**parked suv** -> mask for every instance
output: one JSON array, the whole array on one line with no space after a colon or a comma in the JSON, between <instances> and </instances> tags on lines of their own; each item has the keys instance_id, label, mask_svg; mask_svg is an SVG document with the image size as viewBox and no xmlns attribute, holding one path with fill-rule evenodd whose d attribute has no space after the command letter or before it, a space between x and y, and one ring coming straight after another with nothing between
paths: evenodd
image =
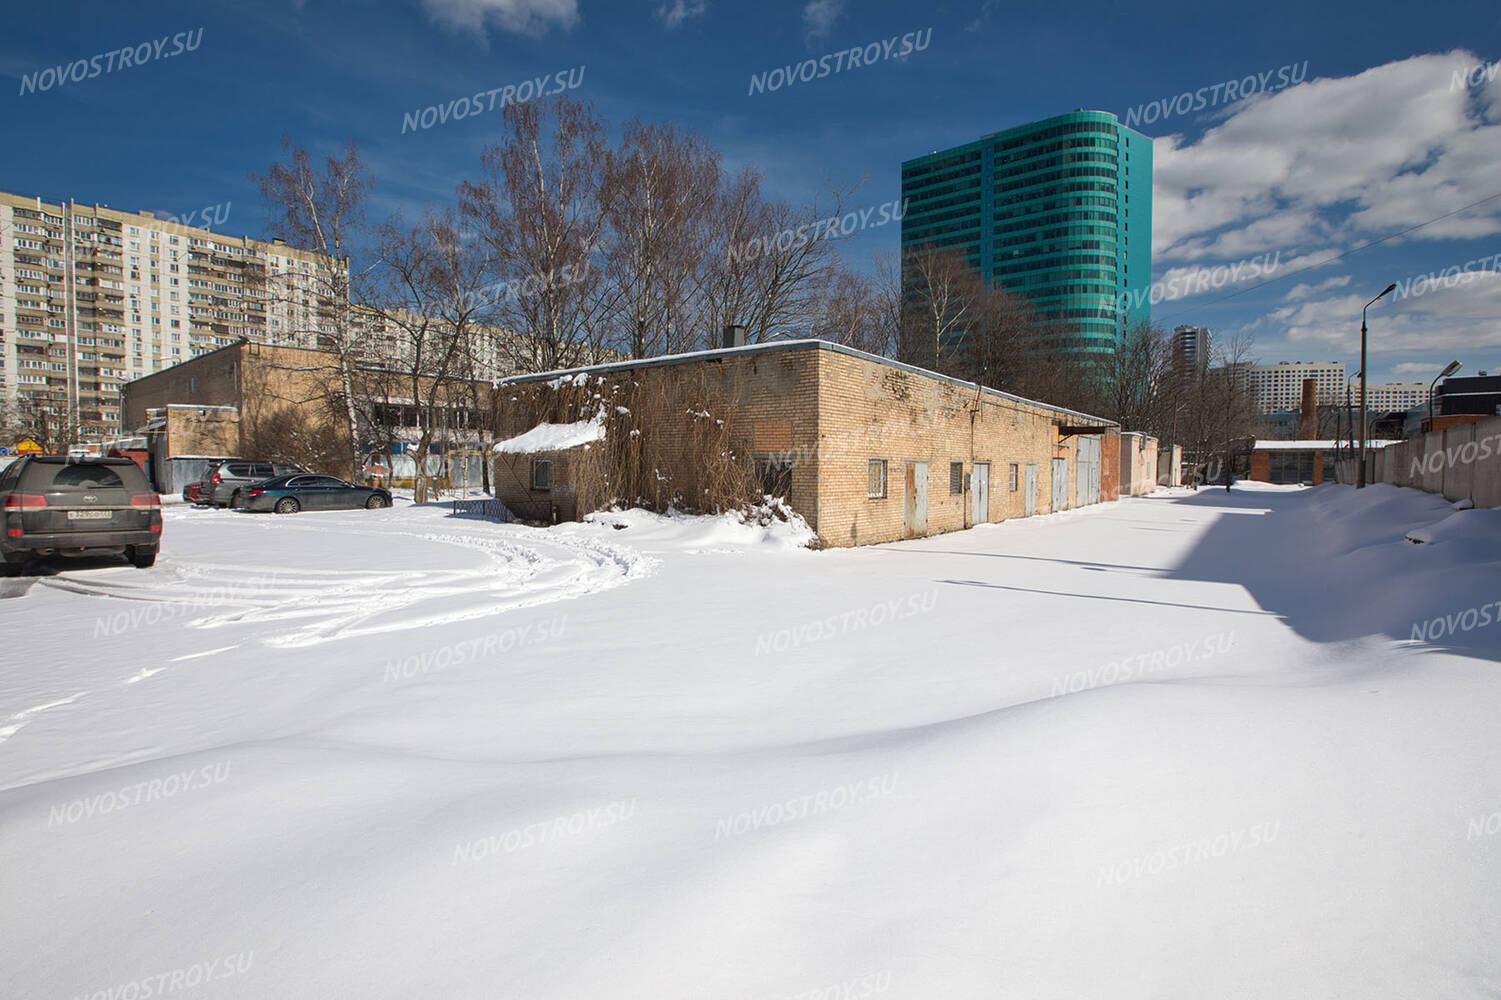
<instances>
[{"instance_id":1,"label":"parked suv","mask_svg":"<svg viewBox=\"0 0 1501 1000\"><path fill-rule=\"evenodd\" d=\"M46 554L67 556L123 554L137 567L151 567L158 553L162 524L160 500L138 465L126 458L73 458L61 456L25 456L0 473L0 518L4 523L4 536L0 538L0 561L8 571Z\"/></svg>"},{"instance_id":2,"label":"parked suv","mask_svg":"<svg viewBox=\"0 0 1501 1000\"><path fill-rule=\"evenodd\" d=\"M223 463L213 470L202 483L197 501L221 507L241 507L244 495L251 485L278 476L307 472L297 465L279 462L232 460Z\"/></svg>"}]
</instances>

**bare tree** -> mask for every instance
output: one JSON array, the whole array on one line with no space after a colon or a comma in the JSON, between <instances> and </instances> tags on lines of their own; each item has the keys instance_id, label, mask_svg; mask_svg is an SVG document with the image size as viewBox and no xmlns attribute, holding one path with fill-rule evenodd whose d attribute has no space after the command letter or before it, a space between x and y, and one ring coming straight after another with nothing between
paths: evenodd
<instances>
[{"instance_id":1,"label":"bare tree","mask_svg":"<svg viewBox=\"0 0 1501 1000\"><path fill-rule=\"evenodd\" d=\"M876 255L873 259L873 276L870 283L873 317L877 332L876 336L883 349L877 353L893 357L898 356L902 340L903 302L900 255L888 252Z\"/></svg>"},{"instance_id":2,"label":"bare tree","mask_svg":"<svg viewBox=\"0 0 1501 1000\"><path fill-rule=\"evenodd\" d=\"M755 343L790 332L810 334L838 262L832 222L840 217L845 193L834 191L831 204L821 209L817 203L798 210L783 202L767 201L762 195L759 174L749 168L722 183L708 222L710 233L697 286L699 324L710 347L715 333L728 325L746 326L749 341Z\"/></svg>"},{"instance_id":3,"label":"bare tree","mask_svg":"<svg viewBox=\"0 0 1501 1000\"><path fill-rule=\"evenodd\" d=\"M637 358L680 351L692 347L694 312L691 301L708 234L707 221L718 197L719 158L696 136L669 125L643 123L639 119L627 124L620 148L608 154L605 185L612 194L606 211L608 244L603 254L608 314L622 353Z\"/></svg>"},{"instance_id":4,"label":"bare tree","mask_svg":"<svg viewBox=\"0 0 1501 1000\"><path fill-rule=\"evenodd\" d=\"M484 259L472 234L465 230L456 211L430 214L417 226L407 227L396 217L380 228L380 267L376 311L383 325L396 333L400 346L399 363L406 396L416 420L414 498L417 503L426 502L430 485L428 459L438 434L453 426L457 405L466 400L472 355L471 339L476 331L485 277Z\"/></svg>"},{"instance_id":5,"label":"bare tree","mask_svg":"<svg viewBox=\"0 0 1501 1000\"><path fill-rule=\"evenodd\" d=\"M1205 369L1186 371L1174 394L1174 424L1178 441L1185 446L1185 460L1216 469L1230 460L1237 445L1256 435L1260 419L1244 373L1246 366L1252 363L1252 341L1241 334L1230 340L1216 340L1214 364Z\"/></svg>"},{"instance_id":6,"label":"bare tree","mask_svg":"<svg viewBox=\"0 0 1501 1000\"><path fill-rule=\"evenodd\" d=\"M1168 337L1161 329L1146 322L1140 322L1127 329L1117 343L1108 363L1108 377L1104 384L1103 414L1116 421L1123 431L1144 431L1160 435L1160 425L1165 401L1171 387L1171 354Z\"/></svg>"},{"instance_id":7,"label":"bare tree","mask_svg":"<svg viewBox=\"0 0 1501 1000\"><path fill-rule=\"evenodd\" d=\"M31 439L45 452L51 454L66 453L69 446L79 439L82 429L71 408L51 394L33 394L21 393L12 401L5 401L0 407L0 426L9 440Z\"/></svg>"},{"instance_id":8,"label":"bare tree","mask_svg":"<svg viewBox=\"0 0 1501 1000\"><path fill-rule=\"evenodd\" d=\"M509 105L504 112L502 141L482 150L480 179L460 184L460 207L486 248L492 276L504 284L505 292L495 297L490 313L492 321L517 333L515 365L519 371L536 371L567 367L596 358L603 335L600 268L595 267L611 199L605 168L608 154L605 125L590 103L565 98Z\"/></svg>"},{"instance_id":9,"label":"bare tree","mask_svg":"<svg viewBox=\"0 0 1501 1000\"><path fill-rule=\"evenodd\" d=\"M885 310L890 305L882 300L882 290L878 279L844 268L838 268L826 283L824 295L811 332L814 336L879 355L890 356L896 348L895 330Z\"/></svg>"},{"instance_id":10,"label":"bare tree","mask_svg":"<svg viewBox=\"0 0 1501 1000\"><path fill-rule=\"evenodd\" d=\"M902 360L938 371L944 371L963 360L959 357L966 333L977 328L984 305L985 287L982 278L970 265L962 253L926 244L906 252L902 262L903 284L907 292L903 303L900 354Z\"/></svg>"},{"instance_id":11,"label":"bare tree","mask_svg":"<svg viewBox=\"0 0 1501 1000\"><path fill-rule=\"evenodd\" d=\"M305 272L272 273L269 262L263 279L266 296L287 306L292 322L311 304L311 329L290 329L295 338L332 353L343 413L349 427L350 471L358 468L360 445L353 376L360 359L358 338L351 315L351 289L350 258L364 235L364 203L373 184L353 142L346 146L342 157L326 157L321 169L314 165L312 154L283 137L284 161L270 166L264 175L250 175L260 191L270 231L279 235L291 246L320 255L324 261ZM309 283L312 288L312 304L303 299Z\"/></svg>"}]
</instances>

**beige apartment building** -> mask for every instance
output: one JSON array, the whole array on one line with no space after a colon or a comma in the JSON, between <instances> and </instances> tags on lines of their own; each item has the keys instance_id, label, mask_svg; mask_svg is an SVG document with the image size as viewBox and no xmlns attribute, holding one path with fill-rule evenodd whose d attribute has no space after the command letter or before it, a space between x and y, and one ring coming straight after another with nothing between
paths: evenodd
<instances>
[{"instance_id":1,"label":"beige apartment building","mask_svg":"<svg viewBox=\"0 0 1501 1000\"><path fill-rule=\"evenodd\" d=\"M1373 384L1367 389L1366 402L1369 411L1403 411L1418 407L1426 406L1429 400L1430 385L1424 382L1396 383ZM1361 385L1358 379L1352 379L1350 384L1351 400L1355 405L1359 405Z\"/></svg>"},{"instance_id":2,"label":"beige apartment building","mask_svg":"<svg viewBox=\"0 0 1501 1000\"><path fill-rule=\"evenodd\" d=\"M332 326L337 269L348 266L283 244L226 235L156 217L150 212L122 212L98 204L58 203L0 192L0 406L33 418L43 417L57 442L109 439L131 430L122 423L121 385L243 339L285 346L316 347Z\"/></svg>"},{"instance_id":3,"label":"beige apartment building","mask_svg":"<svg viewBox=\"0 0 1501 1000\"><path fill-rule=\"evenodd\" d=\"M1344 362L1281 361L1274 364L1244 365L1245 380L1261 413L1272 413L1300 408L1302 400L1302 384L1305 379L1312 378L1315 382L1317 404L1321 406L1338 405L1344 401L1347 383Z\"/></svg>"}]
</instances>

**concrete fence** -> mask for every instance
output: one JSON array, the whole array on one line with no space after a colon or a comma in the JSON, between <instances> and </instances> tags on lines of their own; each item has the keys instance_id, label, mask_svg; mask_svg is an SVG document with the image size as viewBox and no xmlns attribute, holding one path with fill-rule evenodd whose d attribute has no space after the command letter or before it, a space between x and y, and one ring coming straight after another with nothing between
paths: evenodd
<instances>
[{"instance_id":1,"label":"concrete fence","mask_svg":"<svg viewBox=\"0 0 1501 1000\"><path fill-rule=\"evenodd\" d=\"M1473 423L1453 426L1371 452L1368 457L1368 482L1384 482L1439 494L1452 501L1469 500L1477 507L1501 507L1501 416ZM1355 482L1359 462L1351 460L1340 463L1339 480L1343 483Z\"/></svg>"}]
</instances>

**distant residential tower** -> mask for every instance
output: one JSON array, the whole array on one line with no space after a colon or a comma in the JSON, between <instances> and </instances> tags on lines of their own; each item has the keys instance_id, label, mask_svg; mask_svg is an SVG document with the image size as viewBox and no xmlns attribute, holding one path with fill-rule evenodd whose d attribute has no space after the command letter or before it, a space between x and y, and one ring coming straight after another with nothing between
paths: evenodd
<instances>
[{"instance_id":1,"label":"distant residential tower","mask_svg":"<svg viewBox=\"0 0 1501 1000\"><path fill-rule=\"evenodd\" d=\"M1212 333L1209 329L1185 325L1176 327L1173 332L1170 344L1173 361L1182 369L1204 371L1209 365L1212 354Z\"/></svg>"},{"instance_id":2,"label":"distant residential tower","mask_svg":"<svg viewBox=\"0 0 1501 1000\"><path fill-rule=\"evenodd\" d=\"M1120 124L1112 112L1082 110L987 135L969 143L908 160L902 164L903 254L928 245L962 253L990 287L998 286L1025 297L1044 319L1055 322L1054 343L1068 351L1108 357L1129 325L1150 319L1152 144L1149 138ZM912 290L910 275L903 282Z\"/></svg>"}]
</instances>

